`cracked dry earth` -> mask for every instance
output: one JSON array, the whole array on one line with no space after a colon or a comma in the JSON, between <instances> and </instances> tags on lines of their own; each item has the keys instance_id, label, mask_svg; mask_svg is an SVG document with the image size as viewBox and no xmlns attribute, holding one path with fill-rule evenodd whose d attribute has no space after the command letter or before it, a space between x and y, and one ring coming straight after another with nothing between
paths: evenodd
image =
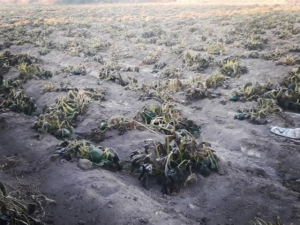
<instances>
[{"instance_id":1,"label":"cracked dry earth","mask_svg":"<svg viewBox=\"0 0 300 225\"><path fill-rule=\"evenodd\" d=\"M201 139L210 142L219 159L220 173L213 173L205 178L200 176L196 183L181 190L177 196L162 195L160 185L156 184L154 176L149 179L149 192L143 188L137 179L138 175L124 170L115 172L102 169L84 170L78 167L77 160L70 162L51 159L55 146L61 142L49 134L43 134L40 141L35 139L37 132L31 128L37 118L8 111L0 113L0 150L2 158L12 157L19 162L15 166L0 172L1 182L14 187L21 182L38 185L40 193L56 201L56 205L46 208L47 213L54 215L51 223L59 225L80 224L117 224L159 224L244 225L256 217L272 222L279 215L284 224L300 225L300 186L296 181L300 179L300 143L270 134L270 126L274 125L279 126L300 127L300 114L285 112L289 122L276 115L271 116L269 125L256 125L233 119L239 106L253 105L253 102L228 102L224 105L219 103L235 88L247 82L265 82L270 79L277 83L293 66L276 66L274 62L257 59L241 59L241 63L249 69L249 73L230 79L228 89L220 88L216 89L222 94L220 98L195 100L187 102L183 92L178 92L173 95L179 100L175 104L176 108L181 110L183 116L201 124L202 132ZM147 27L158 26L168 33L177 32L180 39L185 41L185 48L189 49L194 43L207 44L207 42L198 38L199 33L189 33L187 29L194 27L210 31L209 41L224 37L226 31L232 29L243 10L249 10L252 14L241 16L243 20L274 11L290 13L287 6L262 6L229 6L225 7L166 5L116 5L94 6L33 6L21 8L0 6L1 16L18 20L34 20L40 16L44 16L44 23L53 28L47 38L56 43L77 39L82 37L67 37L65 27L70 26L76 33L86 29L93 36L101 35L105 40L113 43L109 50L98 53L105 58L116 60L121 64L141 67L139 72L120 72L124 79L134 76L140 84L161 79L152 74L153 66L142 64L143 58L158 47L154 44L146 44L146 49L141 50L133 43L121 37L108 35L101 25L107 27L111 25L118 26L129 31L139 37ZM98 74L103 65L94 61L87 61L82 54L75 55L55 48L42 57L38 52L42 48L32 43L24 43L2 48L15 53L26 52L40 59L39 65L43 68L54 72L67 65L84 65L87 70L86 76L76 76L63 73L58 73L49 80L58 87L61 81L71 81L74 86L100 88L106 91L105 100L100 102L93 101L89 103L88 111L78 119L74 138L80 138L98 126L102 120L106 120L115 115L123 115L132 119L145 105L161 104L154 99L140 101L140 92L126 89L120 85L111 81L99 81ZM164 140L164 135L157 135L147 130L143 131L133 130L120 135L115 131L110 131L101 145L116 149L121 159L128 160L132 150L142 149L144 140L151 139L158 141ZM29 80L24 86L25 93L35 98L38 106L50 105L64 93L52 92L42 93L41 89L48 80ZM171 54L169 46L161 46L163 52L159 60L177 68L182 66L182 56ZM299 44L299 36L295 36L283 43L268 31L265 35L271 40L262 52L268 52L279 46L284 47L292 43ZM246 50L242 47L228 45L223 55L214 57L216 61ZM198 73L183 69L183 78L200 75L206 77L219 68L211 66L202 73ZM131 58L113 59L114 48L133 54ZM15 77L20 72L15 68L11 68L3 77ZM23 38L35 28L25 24ZM81 17L88 12L89 20L80 22ZM60 20L61 24L49 22L51 18ZM76 24L86 24L90 26L76 28ZM233 11L233 15L219 13ZM0 43L5 41L2 36ZM20 15L18 19L14 15Z\"/></svg>"}]
</instances>

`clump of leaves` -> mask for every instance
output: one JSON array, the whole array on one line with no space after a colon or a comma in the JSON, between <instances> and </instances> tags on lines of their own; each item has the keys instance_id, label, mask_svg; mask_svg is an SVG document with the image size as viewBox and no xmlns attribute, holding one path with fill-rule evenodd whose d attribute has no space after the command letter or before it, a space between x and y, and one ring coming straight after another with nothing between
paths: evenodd
<instances>
[{"instance_id":1,"label":"clump of leaves","mask_svg":"<svg viewBox=\"0 0 300 225\"><path fill-rule=\"evenodd\" d=\"M122 116L114 116L110 118L108 122L108 129L116 129L119 131L119 135L121 135L125 133L128 130L142 129L141 124L133 119Z\"/></svg>"},{"instance_id":2,"label":"clump of leaves","mask_svg":"<svg viewBox=\"0 0 300 225\"><path fill-rule=\"evenodd\" d=\"M232 59L230 58L223 61L220 67L222 67L221 68L220 72L225 75L227 76L234 77L239 76L239 75L247 73L248 71L246 67L241 65L241 64L238 59Z\"/></svg>"},{"instance_id":3,"label":"clump of leaves","mask_svg":"<svg viewBox=\"0 0 300 225\"><path fill-rule=\"evenodd\" d=\"M264 118L266 118L273 114L278 113L276 114L282 115L282 110L278 105L276 100L263 98L259 98L257 101L257 106L249 108L250 109L239 109L238 112L251 115L251 117L254 117L259 119Z\"/></svg>"},{"instance_id":4,"label":"clump of leaves","mask_svg":"<svg viewBox=\"0 0 300 225\"><path fill-rule=\"evenodd\" d=\"M123 86L127 85L128 83L124 81L119 72L122 68L122 67L115 62L111 61L107 61L101 69L99 73L99 78L105 81L109 81L109 80L117 83Z\"/></svg>"},{"instance_id":5,"label":"clump of leaves","mask_svg":"<svg viewBox=\"0 0 300 225\"><path fill-rule=\"evenodd\" d=\"M275 50L268 54L262 56L263 59L268 60L276 60L280 58L285 52L280 50L277 48Z\"/></svg>"},{"instance_id":6,"label":"clump of leaves","mask_svg":"<svg viewBox=\"0 0 300 225\"><path fill-rule=\"evenodd\" d=\"M61 143L57 146L52 158L54 159L58 157L62 158L69 161L75 158L80 158L89 159L96 166L114 170L117 169L121 169L119 162L120 161L119 157L117 153L114 149L110 148L105 148L101 146L96 147L91 143L85 140L74 140L72 141L65 141Z\"/></svg>"},{"instance_id":7,"label":"clump of leaves","mask_svg":"<svg viewBox=\"0 0 300 225\"><path fill-rule=\"evenodd\" d=\"M245 48L249 50L260 50L264 48L264 43L258 38L256 38L252 36L246 41L245 46Z\"/></svg>"},{"instance_id":8,"label":"clump of leaves","mask_svg":"<svg viewBox=\"0 0 300 225\"><path fill-rule=\"evenodd\" d=\"M181 71L177 69L172 66L166 66L162 71L158 73L158 76L161 78L179 78L183 76L181 75L183 75Z\"/></svg>"},{"instance_id":9,"label":"clump of leaves","mask_svg":"<svg viewBox=\"0 0 300 225\"><path fill-rule=\"evenodd\" d=\"M258 82L254 84L251 82L249 82L244 85L239 87L231 93L230 98L230 100L234 101L238 101L238 100L242 101L251 100L256 100L261 97L266 93L272 90L273 88L273 84L269 81L265 84L259 84Z\"/></svg>"},{"instance_id":10,"label":"clump of leaves","mask_svg":"<svg viewBox=\"0 0 300 225\"><path fill-rule=\"evenodd\" d=\"M146 145L146 154L150 155L150 163L153 164L154 175L157 177L157 181L163 184L162 192L165 194L177 194L180 190L180 183L194 183L197 179L197 172L204 176L209 176L212 171L218 172L218 165L217 158L214 151L210 148L210 144L206 142L197 143L195 139L190 132L184 129L180 129L167 136L166 136L164 144L152 142Z\"/></svg>"},{"instance_id":11,"label":"clump of leaves","mask_svg":"<svg viewBox=\"0 0 300 225\"><path fill-rule=\"evenodd\" d=\"M5 224L27 225L34 224L42 224L42 220L46 218L44 218L45 213L44 209L42 205L43 205L41 198L43 198L45 202L55 203L56 202L42 195L31 195L31 199L36 203L27 203L24 199L26 194L18 194L18 197L11 193L7 193L5 186L0 181L0 199L1 205L0 209L1 217L1 221Z\"/></svg>"},{"instance_id":12,"label":"clump of leaves","mask_svg":"<svg viewBox=\"0 0 300 225\"><path fill-rule=\"evenodd\" d=\"M5 98L5 100L0 104L0 108L7 108L11 110L12 111L21 113L22 112L26 114L31 115L37 108L36 104L35 103L35 99L24 94L25 93L21 90L17 90L13 88L10 92Z\"/></svg>"},{"instance_id":13,"label":"clump of leaves","mask_svg":"<svg viewBox=\"0 0 300 225\"><path fill-rule=\"evenodd\" d=\"M43 93L48 92L54 92L56 89L54 85L53 86L52 82L48 82L43 86L42 91Z\"/></svg>"},{"instance_id":14,"label":"clump of leaves","mask_svg":"<svg viewBox=\"0 0 300 225\"><path fill-rule=\"evenodd\" d=\"M157 52L153 52L147 56L143 59L143 63L147 64L148 65L154 64L159 60L160 54L160 53L156 51Z\"/></svg>"},{"instance_id":15,"label":"clump of leaves","mask_svg":"<svg viewBox=\"0 0 300 225\"><path fill-rule=\"evenodd\" d=\"M244 59L245 58L258 59L259 57L259 53L256 51L245 51L244 53L239 56Z\"/></svg>"},{"instance_id":16,"label":"clump of leaves","mask_svg":"<svg viewBox=\"0 0 300 225\"><path fill-rule=\"evenodd\" d=\"M208 44L210 45L206 46L206 50L208 54L219 55L223 55L223 54L225 51L225 44L223 43L220 43L216 44Z\"/></svg>"},{"instance_id":17,"label":"clump of leaves","mask_svg":"<svg viewBox=\"0 0 300 225\"><path fill-rule=\"evenodd\" d=\"M53 76L52 72L44 70L37 66L32 64L30 65L26 63L23 63L19 65L18 68L20 72L18 78L23 80L25 81L29 79L47 79L52 77Z\"/></svg>"},{"instance_id":18,"label":"clump of leaves","mask_svg":"<svg viewBox=\"0 0 300 225\"><path fill-rule=\"evenodd\" d=\"M287 55L287 56L280 59L276 62L276 65L279 65L292 66L296 64L296 60L292 57Z\"/></svg>"},{"instance_id":19,"label":"clump of leaves","mask_svg":"<svg viewBox=\"0 0 300 225\"><path fill-rule=\"evenodd\" d=\"M226 88L227 88L228 85L227 85L225 76L221 73L219 72L215 72L215 73L211 75L207 78L206 79L206 86L209 88L217 88L218 86L222 86Z\"/></svg>"},{"instance_id":20,"label":"clump of leaves","mask_svg":"<svg viewBox=\"0 0 300 225\"><path fill-rule=\"evenodd\" d=\"M68 92L66 96L56 99L56 103L46 108L45 112L38 117L38 121L32 126L37 130L43 133L46 132L52 134L58 138L70 138L74 132L73 125L74 121L77 117L77 116L82 114L87 111L87 106L89 99L86 94L84 90L80 89L81 90L73 90Z\"/></svg>"},{"instance_id":21,"label":"clump of leaves","mask_svg":"<svg viewBox=\"0 0 300 225\"><path fill-rule=\"evenodd\" d=\"M275 31L274 34L278 36L279 39L283 39L291 36L292 34L290 30L286 29L279 29Z\"/></svg>"},{"instance_id":22,"label":"clump of leaves","mask_svg":"<svg viewBox=\"0 0 300 225\"><path fill-rule=\"evenodd\" d=\"M86 75L86 67L85 69L84 65L80 65L76 66L69 65L61 69L61 72L73 75Z\"/></svg>"},{"instance_id":23,"label":"clump of leaves","mask_svg":"<svg viewBox=\"0 0 300 225\"><path fill-rule=\"evenodd\" d=\"M279 216L277 216L275 223L267 222L264 220L260 218L256 218L248 224L251 225L284 225L281 221Z\"/></svg>"},{"instance_id":24,"label":"clump of leaves","mask_svg":"<svg viewBox=\"0 0 300 225\"><path fill-rule=\"evenodd\" d=\"M292 46L287 50L290 52L300 52L300 46L298 45L294 45Z\"/></svg>"},{"instance_id":25,"label":"clump of leaves","mask_svg":"<svg viewBox=\"0 0 300 225\"><path fill-rule=\"evenodd\" d=\"M153 28L149 29L146 31L142 33L142 38L147 38L160 37L166 34L167 33L160 28L158 26L157 28Z\"/></svg>"},{"instance_id":26,"label":"clump of leaves","mask_svg":"<svg viewBox=\"0 0 300 225\"><path fill-rule=\"evenodd\" d=\"M30 65L38 61L38 59L31 55L27 53L16 54L12 54L12 53L8 51L3 51L5 52L0 53L0 62L1 62L7 66L17 66L23 63Z\"/></svg>"},{"instance_id":27,"label":"clump of leaves","mask_svg":"<svg viewBox=\"0 0 300 225\"><path fill-rule=\"evenodd\" d=\"M173 105L169 104L164 104L160 106L156 105L145 107L142 110L138 115L138 116L142 122L153 127L162 132L165 133L169 134L175 131L177 123L181 120L180 114L179 110L175 109Z\"/></svg>"},{"instance_id":28,"label":"clump of leaves","mask_svg":"<svg viewBox=\"0 0 300 225\"><path fill-rule=\"evenodd\" d=\"M203 57L201 54L197 54L189 52L186 52L183 57L183 63L184 67L190 69L188 70L202 72L209 67L210 63L214 60L210 57L206 57L208 56Z\"/></svg>"}]
</instances>

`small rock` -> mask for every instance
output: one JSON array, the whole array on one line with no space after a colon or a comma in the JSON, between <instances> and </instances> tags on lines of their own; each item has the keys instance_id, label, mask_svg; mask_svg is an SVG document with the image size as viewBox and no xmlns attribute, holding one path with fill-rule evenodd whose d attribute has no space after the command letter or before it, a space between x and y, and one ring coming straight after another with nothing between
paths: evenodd
<instances>
[{"instance_id":1,"label":"small rock","mask_svg":"<svg viewBox=\"0 0 300 225\"><path fill-rule=\"evenodd\" d=\"M86 159L79 159L78 163L78 167L84 170L87 170L92 169L93 165L93 164L90 160Z\"/></svg>"},{"instance_id":2,"label":"small rock","mask_svg":"<svg viewBox=\"0 0 300 225\"><path fill-rule=\"evenodd\" d=\"M187 205L192 209L195 209L195 206L192 204Z\"/></svg>"}]
</instances>

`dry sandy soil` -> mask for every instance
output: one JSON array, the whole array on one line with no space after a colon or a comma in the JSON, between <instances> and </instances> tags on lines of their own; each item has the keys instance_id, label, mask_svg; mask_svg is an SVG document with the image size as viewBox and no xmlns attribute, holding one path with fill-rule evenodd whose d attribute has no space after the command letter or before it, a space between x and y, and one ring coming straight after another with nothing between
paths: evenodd
<instances>
[{"instance_id":1,"label":"dry sandy soil","mask_svg":"<svg viewBox=\"0 0 300 225\"><path fill-rule=\"evenodd\" d=\"M273 222L278 215L284 224L300 224L300 143L270 134L270 126L300 127L300 114L286 111L286 120L274 114L269 118L272 122L264 126L233 119L238 107L254 106L255 102L228 102L224 105L219 102L228 99L228 94L237 87L250 81L263 83L269 80L277 84L295 66L276 65L275 61L262 59L260 55L269 53L276 49L286 50L295 45L300 45L299 32L289 33L281 38L275 32L283 29L286 23L292 24L293 28L300 28L300 8L292 6L197 6L151 4L147 5L63 6L35 6L13 7L0 6L0 43L3 51L8 50L13 53L28 53L40 59L38 65L56 74L49 80L28 80L24 86L25 93L35 98L38 108L54 103L56 98L65 94L58 92L42 92L43 86L50 81L57 87L63 82L71 82L73 86L100 88L106 91L104 102L90 101L87 112L77 119L74 138L80 139L92 129L97 128L102 120L107 120L116 114L132 118L146 105L162 103L154 99L142 100L140 91L130 90L112 81L99 80L99 72L103 66L101 59L114 61L123 66L140 67L140 72L119 71L124 80L128 80L128 76L136 78L140 85L164 79L153 73L154 65L143 63L143 58L153 52L159 52L159 61L181 69L183 78L202 76L203 80L219 68L216 64L212 64L202 72L192 71L183 66L183 56L186 51L208 54L206 50L199 52L191 50L196 46L209 46L224 42L225 50L222 54L212 55L214 63L231 56L245 55L249 53L244 44L252 35L269 39L262 49L255 50L260 58L240 57L241 64L247 67L250 72L228 80L229 88L218 87L215 91L222 93L219 98L207 98L187 101L184 90L173 93L175 107L181 110L183 116L201 124L202 134L200 139L210 142L219 160L220 172L204 178L199 175L196 183L184 188L175 196L163 195L153 176L149 180L149 192L140 185L137 174L131 174L125 170L114 172L102 169L82 170L76 161L50 160L56 145L62 142L49 134L41 134L41 140L34 139L38 132L31 128L36 120L33 116L7 111L0 113L0 149L2 163L8 157L18 161L15 165L5 169L0 174L0 181L12 188L24 183L37 186L41 193L56 201L56 205L47 207L45 211L53 216L53 220L47 222L59 225L68 224L169 224L236 225L247 224L256 217ZM144 140L151 139L162 141L165 135L157 135L149 131L131 130L120 136L117 131L109 131L101 145L116 149L122 160L128 160L132 150L142 148ZM62 72L61 68L70 65L74 66L85 65L87 74L78 76ZM19 72L16 68L11 68L3 77L16 77ZM153 30L156 43L142 36L147 31ZM299 57L299 53L286 52L283 56ZM267 21L275 25L268 28L263 26ZM44 56L38 53L42 50L50 50ZM258 26L250 26L256 19ZM229 34L236 29L240 34Z\"/></svg>"}]
</instances>

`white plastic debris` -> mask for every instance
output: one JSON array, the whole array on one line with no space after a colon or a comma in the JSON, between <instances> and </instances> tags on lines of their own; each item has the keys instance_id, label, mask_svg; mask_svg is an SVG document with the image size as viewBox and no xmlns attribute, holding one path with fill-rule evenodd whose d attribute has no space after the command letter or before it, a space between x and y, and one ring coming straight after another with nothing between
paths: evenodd
<instances>
[{"instance_id":1,"label":"white plastic debris","mask_svg":"<svg viewBox=\"0 0 300 225\"><path fill-rule=\"evenodd\" d=\"M292 128L283 128L275 126L273 127L271 127L271 132L277 135L293 139L300 139L300 128L290 129Z\"/></svg>"}]
</instances>

